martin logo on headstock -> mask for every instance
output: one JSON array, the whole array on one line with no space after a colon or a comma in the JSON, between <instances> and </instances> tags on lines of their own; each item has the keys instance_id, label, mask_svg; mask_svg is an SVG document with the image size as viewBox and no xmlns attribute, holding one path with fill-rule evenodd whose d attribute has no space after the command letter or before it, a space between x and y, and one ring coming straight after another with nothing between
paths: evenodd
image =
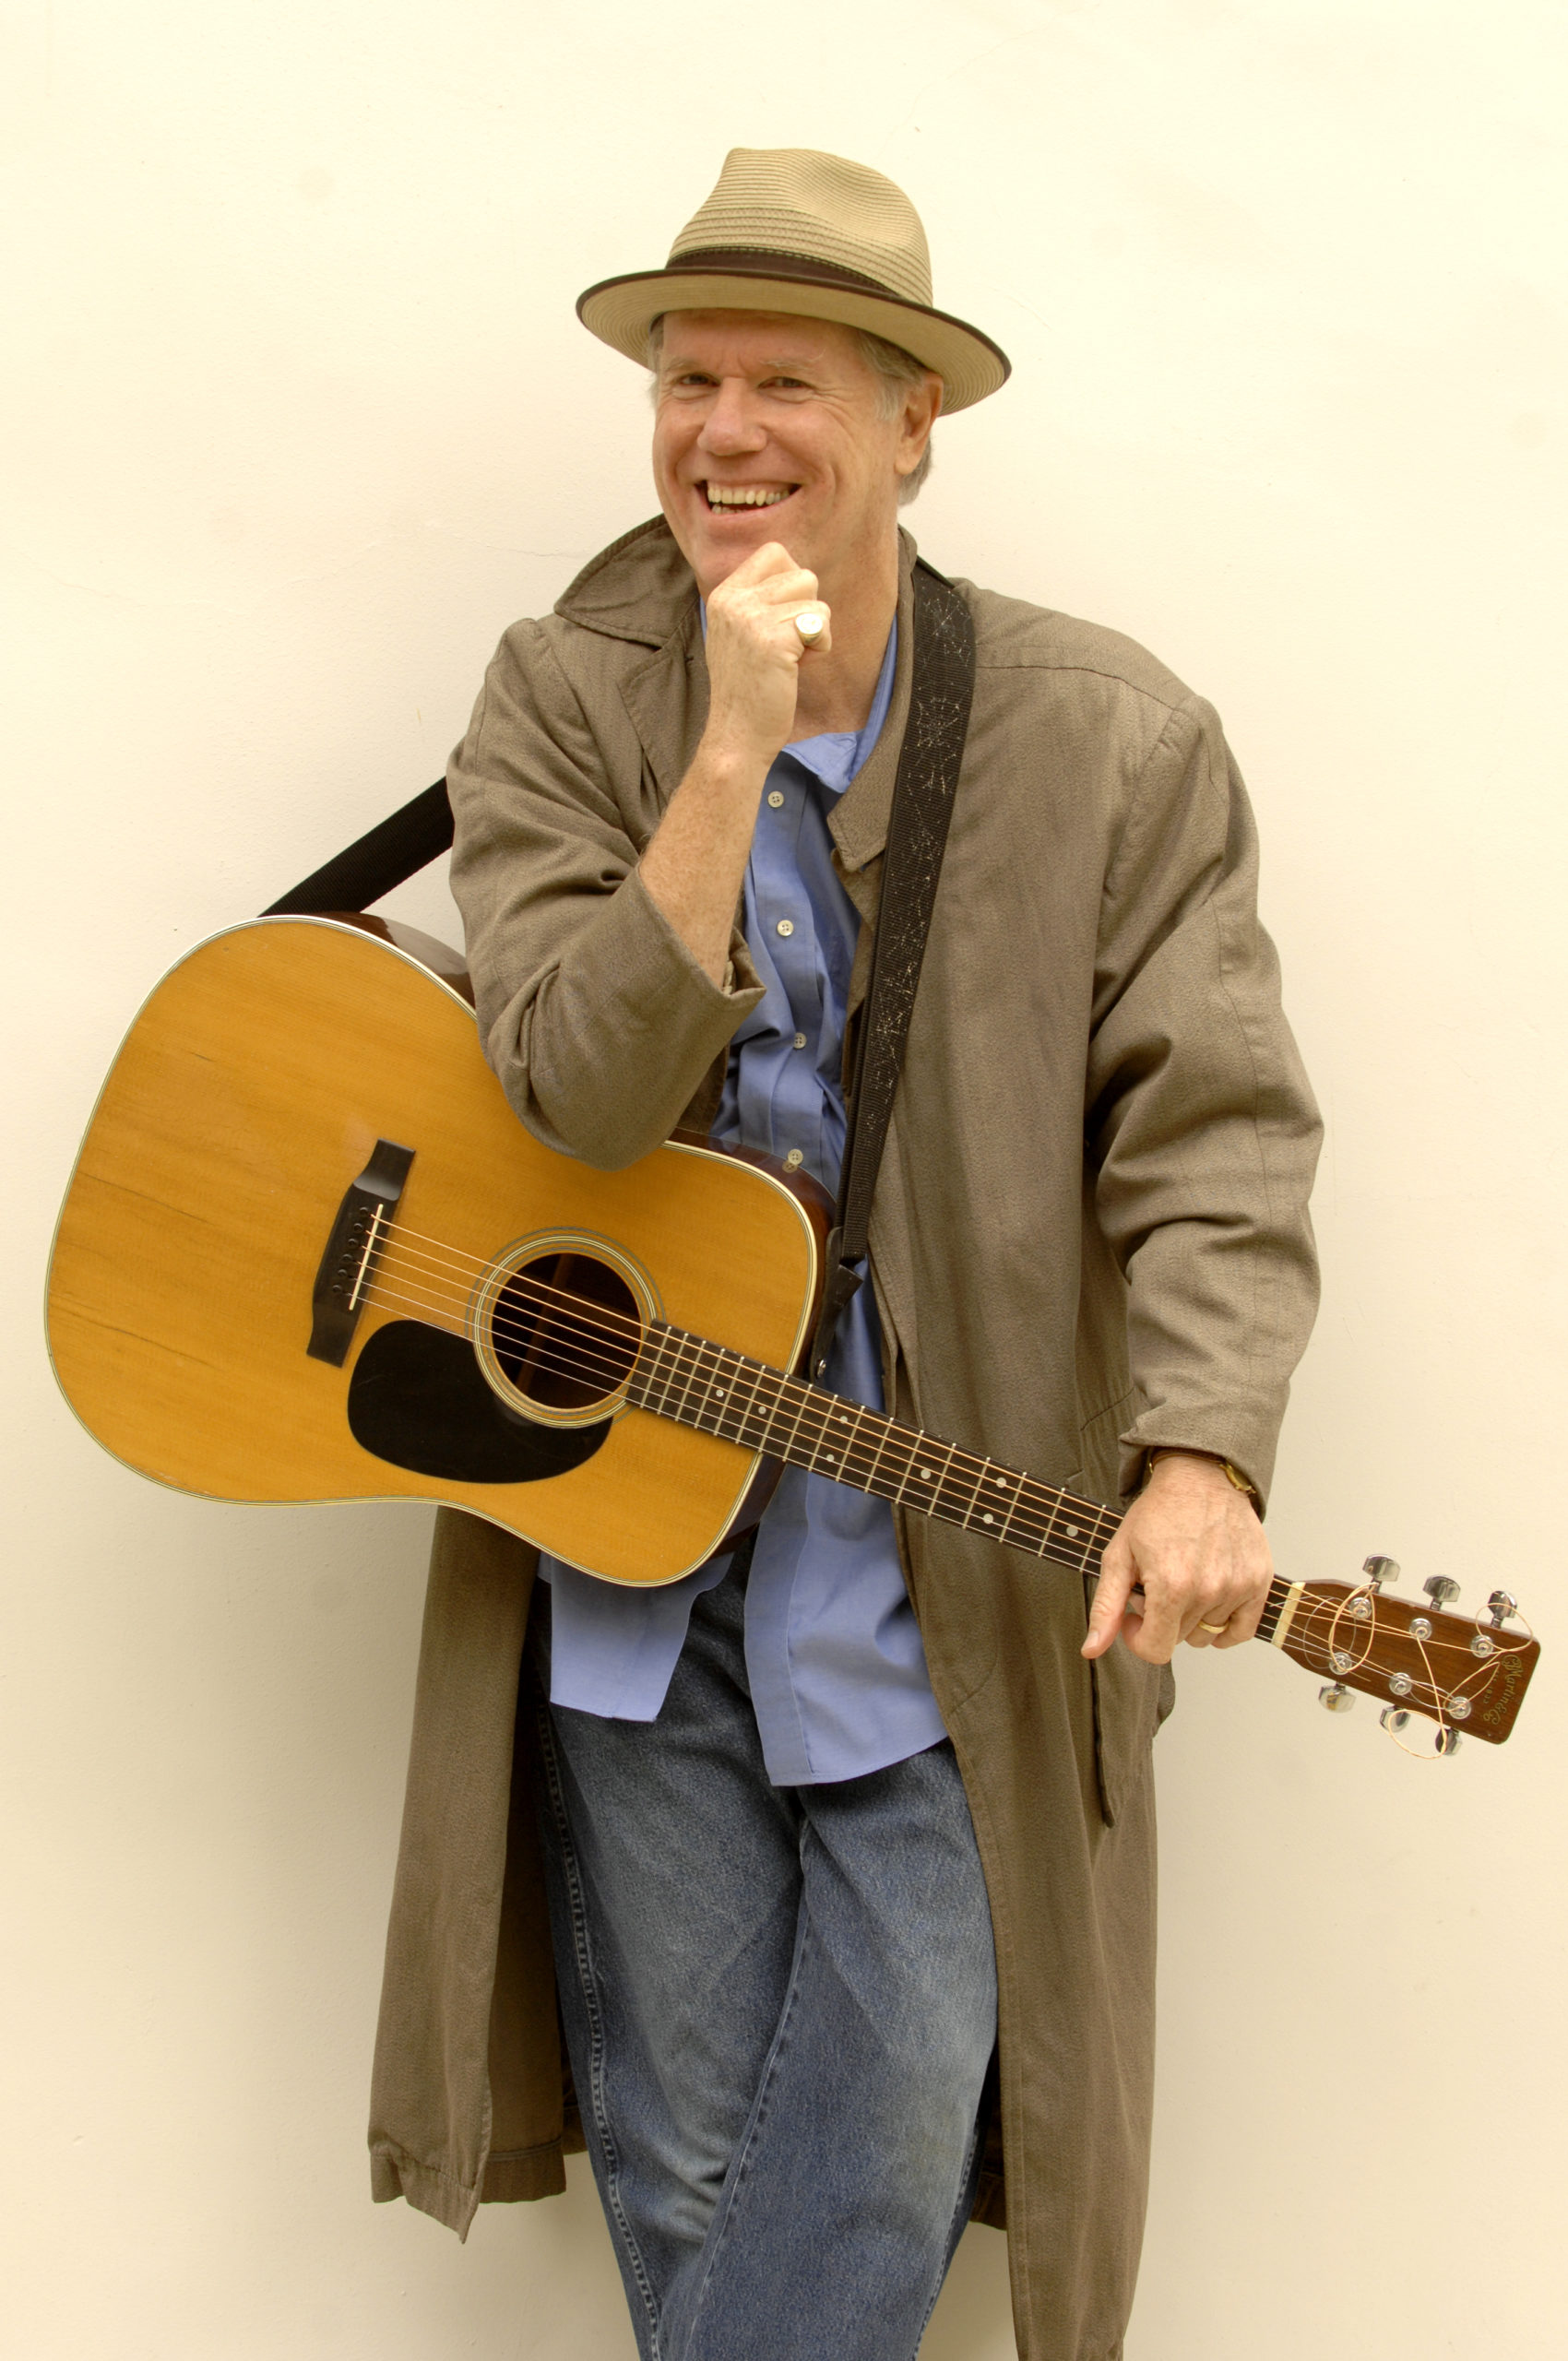
<instances>
[{"instance_id":1,"label":"martin logo on headstock","mask_svg":"<svg viewBox=\"0 0 1568 2361\"><path fill-rule=\"evenodd\" d=\"M1384 1585L1397 1579L1400 1569L1391 1559L1374 1556L1365 1561L1361 1584L1274 1581L1256 1636L1289 1655L1307 1670L1327 1677L1319 1703L1336 1714L1349 1710L1357 1690L1384 1702L1383 1726L1397 1738L1415 1714L1435 1723L1435 1752L1445 1757L1457 1750L1461 1733L1498 1744L1509 1737L1540 1651L1529 1630L1508 1629L1518 1618L1516 1598L1501 1588L1490 1595L1486 1622L1447 1611L1459 1585L1438 1575L1424 1583L1429 1607L1386 1595Z\"/></svg>"}]
</instances>

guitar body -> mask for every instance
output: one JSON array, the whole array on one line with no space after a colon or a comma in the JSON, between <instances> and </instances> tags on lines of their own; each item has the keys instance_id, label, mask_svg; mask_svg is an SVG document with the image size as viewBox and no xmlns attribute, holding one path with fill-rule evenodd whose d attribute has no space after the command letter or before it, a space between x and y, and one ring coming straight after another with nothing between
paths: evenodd
<instances>
[{"instance_id":1,"label":"guitar body","mask_svg":"<svg viewBox=\"0 0 1568 2361\"><path fill-rule=\"evenodd\" d=\"M803 1193L750 1161L694 1145L668 1144L626 1170L603 1173L540 1146L515 1118L482 1056L472 1012L454 991L394 946L332 920L274 918L238 927L198 946L159 985L137 1017L107 1079L77 1162L51 1256L47 1317L53 1366L67 1400L96 1440L136 1470L179 1489L232 1501L290 1502L409 1498L467 1508L605 1579L636 1585L676 1581L719 1548L763 1466L756 1450L624 1405L610 1367L540 1383L517 1373L530 1348L520 1307L586 1270L603 1311L596 1335L664 1321L788 1370L806 1342L819 1288L822 1221Z\"/></svg>"}]
</instances>

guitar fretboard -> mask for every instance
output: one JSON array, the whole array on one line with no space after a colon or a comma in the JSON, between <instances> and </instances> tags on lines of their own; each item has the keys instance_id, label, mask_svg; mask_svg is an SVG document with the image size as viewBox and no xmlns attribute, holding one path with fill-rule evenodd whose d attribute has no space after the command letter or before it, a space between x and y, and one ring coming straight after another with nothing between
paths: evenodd
<instances>
[{"instance_id":1,"label":"guitar fretboard","mask_svg":"<svg viewBox=\"0 0 1568 2361\"><path fill-rule=\"evenodd\" d=\"M658 1322L650 1325L626 1387L630 1404L920 1513L1086 1574L1097 1572L1102 1550L1121 1521L1115 1513L987 1457L982 1457L688 1332ZM1289 1587L1276 1577L1257 1637L1269 1639Z\"/></svg>"},{"instance_id":2,"label":"guitar fretboard","mask_svg":"<svg viewBox=\"0 0 1568 2361\"><path fill-rule=\"evenodd\" d=\"M991 1459L979 1457L895 1419L684 1331L657 1323L650 1329L630 1380L627 1397L634 1405L916 1511L1083 1572L1092 1572L1119 1520L1109 1511Z\"/></svg>"}]
</instances>

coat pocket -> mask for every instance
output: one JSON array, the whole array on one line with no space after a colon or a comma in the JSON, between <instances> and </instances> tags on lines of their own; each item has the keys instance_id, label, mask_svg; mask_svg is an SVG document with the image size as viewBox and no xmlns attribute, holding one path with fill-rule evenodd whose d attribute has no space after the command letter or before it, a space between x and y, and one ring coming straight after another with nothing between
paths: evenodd
<instances>
[{"instance_id":1,"label":"coat pocket","mask_svg":"<svg viewBox=\"0 0 1568 2361\"><path fill-rule=\"evenodd\" d=\"M1145 1665L1119 1641L1091 1666L1097 1777L1102 1817L1108 1826L1114 1826L1139 1780L1148 1773L1153 1735L1174 1703L1175 1683L1170 1666Z\"/></svg>"}]
</instances>

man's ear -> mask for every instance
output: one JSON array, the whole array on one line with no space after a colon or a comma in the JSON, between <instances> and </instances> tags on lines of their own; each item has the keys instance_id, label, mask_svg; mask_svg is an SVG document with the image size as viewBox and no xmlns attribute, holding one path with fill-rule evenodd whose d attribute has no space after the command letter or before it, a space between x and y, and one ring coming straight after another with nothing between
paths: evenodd
<instances>
[{"instance_id":1,"label":"man's ear","mask_svg":"<svg viewBox=\"0 0 1568 2361\"><path fill-rule=\"evenodd\" d=\"M901 478L912 474L921 462L941 409L944 388L942 377L928 370L920 385L909 387L901 424L900 450L895 465Z\"/></svg>"}]
</instances>

